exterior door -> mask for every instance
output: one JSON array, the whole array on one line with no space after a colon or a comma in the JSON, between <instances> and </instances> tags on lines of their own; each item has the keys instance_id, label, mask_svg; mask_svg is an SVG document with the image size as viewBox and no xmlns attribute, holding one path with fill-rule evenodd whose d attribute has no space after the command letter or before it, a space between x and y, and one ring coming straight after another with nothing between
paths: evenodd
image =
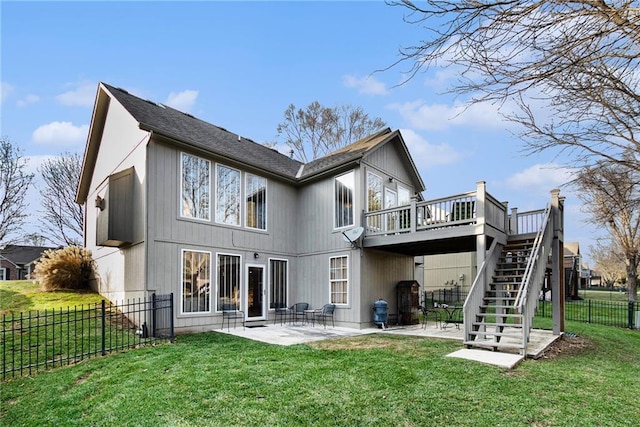
<instances>
[{"instance_id":1,"label":"exterior door","mask_svg":"<svg viewBox=\"0 0 640 427\"><path fill-rule=\"evenodd\" d=\"M397 192L388 188L385 188L384 193L384 208L387 209L397 207ZM387 230L395 230L397 227L397 213L395 212L393 213L387 213L386 216L387 216L386 221Z\"/></svg>"},{"instance_id":2,"label":"exterior door","mask_svg":"<svg viewBox=\"0 0 640 427\"><path fill-rule=\"evenodd\" d=\"M265 267L262 265L248 264L246 267L246 287L247 291L246 300L246 314L247 320L258 320L265 319L265 281L264 277Z\"/></svg>"}]
</instances>

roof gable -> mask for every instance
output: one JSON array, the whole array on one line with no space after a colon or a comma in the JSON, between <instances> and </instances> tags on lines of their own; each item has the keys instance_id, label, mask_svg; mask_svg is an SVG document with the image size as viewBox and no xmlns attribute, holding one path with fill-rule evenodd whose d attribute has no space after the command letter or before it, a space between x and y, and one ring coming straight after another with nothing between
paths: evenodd
<instances>
[{"instance_id":1,"label":"roof gable","mask_svg":"<svg viewBox=\"0 0 640 427\"><path fill-rule=\"evenodd\" d=\"M389 128L385 128L354 143L341 148L321 158L315 160L303 166L298 176L302 180L308 180L328 173L346 165L359 162L379 150L388 144L393 144L396 148L401 161L405 166L408 174L414 182L417 192L421 192L425 189L424 184L416 168L401 134L398 130L393 131Z\"/></svg>"}]
</instances>

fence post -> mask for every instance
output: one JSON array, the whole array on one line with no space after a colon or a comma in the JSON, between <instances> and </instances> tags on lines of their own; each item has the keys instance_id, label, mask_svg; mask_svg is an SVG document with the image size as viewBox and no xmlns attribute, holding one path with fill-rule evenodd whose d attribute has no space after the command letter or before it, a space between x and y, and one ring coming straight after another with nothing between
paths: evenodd
<instances>
[{"instance_id":1,"label":"fence post","mask_svg":"<svg viewBox=\"0 0 640 427\"><path fill-rule=\"evenodd\" d=\"M157 319L156 315L157 307L156 299L156 295L155 291L152 295L152 337L157 337L156 320Z\"/></svg>"},{"instance_id":2,"label":"fence post","mask_svg":"<svg viewBox=\"0 0 640 427\"><path fill-rule=\"evenodd\" d=\"M634 327L634 320L633 316L634 312L634 301L629 301L628 304L628 327L629 329L633 329Z\"/></svg>"},{"instance_id":3,"label":"fence post","mask_svg":"<svg viewBox=\"0 0 640 427\"><path fill-rule=\"evenodd\" d=\"M170 326L171 324L170 341L173 342L174 340L174 296L173 292L171 293L170 294Z\"/></svg>"},{"instance_id":4,"label":"fence post","mask_svg":"<svg viewBox=\"0 0 640 427\"><path fill-rule=\"evenodd\" d=\"M591 304L592 300L590 298L588 301L588 316L587 323L591 323Z\"/></svg>"},{"instance_id":5,"label":"fence post","mask_svg":"<svg viewBox=\"0 0 640 427\"><path fill-rule=\"evenodd\" d=\"M102 323L101 328L101 355L104 356L106 355L106 306L104 298L101 302L101 319Z\"/></svg>"}]
</instances>

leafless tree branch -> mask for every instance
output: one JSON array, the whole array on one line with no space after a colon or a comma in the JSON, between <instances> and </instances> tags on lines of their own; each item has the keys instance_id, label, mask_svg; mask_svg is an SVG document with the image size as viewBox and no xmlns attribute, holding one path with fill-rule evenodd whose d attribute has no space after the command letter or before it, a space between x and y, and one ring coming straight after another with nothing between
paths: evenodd
<instances>
[{"instance_id":1,"label":"leafless tree branch","mask_svg":"<svg viewBox=\"0 0 640 427\"><path fill-rule=\"evenodd\" d=\"M20 239L22 237L17 235L28 215L26 208L25 196L29 187L32 183L34 175L25 173L26 161L18 147L14 145L8 138L4 136L0 138L0 246L4 246Z\"/></svg>"},{"instance_id":2,"label":"leafless tree branch","mask_svg":"<svg viewBox=\"0 0 640 427\"><path fill-rule=\"evenodd\" d=\"M554 149L567 156L567 162L593 164L600 160L618 162L628 168L640 170L640 71L640 3L636 0L571 0L567 1L483 0L430 0L418 2L393 1L388 4L406 8L405 22L423 27L426 36L420 43L402 48L399 59L388 67L407 66L408 81L421 71L437 66L453 66L460 70L458 80L448 89L449 93L471 95L470 103L516 101L517 110L504 115L522 126L525 152L529 154ZM533 100L545 109L539 112L531 106Z\"/></svg>"}]
</instances>

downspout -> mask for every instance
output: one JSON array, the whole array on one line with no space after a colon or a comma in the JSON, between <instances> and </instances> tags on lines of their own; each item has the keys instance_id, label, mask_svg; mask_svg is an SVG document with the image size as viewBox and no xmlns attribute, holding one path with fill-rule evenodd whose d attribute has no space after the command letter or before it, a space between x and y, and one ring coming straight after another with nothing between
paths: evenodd
<instances>
[{"instance_id":1,"label":"downspout","mask_svg":"<svg viewBox=\"0 0 640 427\"><path fill-rule=\"evenodd\" d=\"M148 206L149 184L149 163L150 165L149 157L150 145L154 132L150 131L145 150L145 178L143 202L144 216L144 225L143 223L144 231L143 235L144 241L144 255L145 259L144 266L144 292L148 298L149 286L149 252L150 254L149 245L149 210Z\"/></svg>"}]
</instances>

